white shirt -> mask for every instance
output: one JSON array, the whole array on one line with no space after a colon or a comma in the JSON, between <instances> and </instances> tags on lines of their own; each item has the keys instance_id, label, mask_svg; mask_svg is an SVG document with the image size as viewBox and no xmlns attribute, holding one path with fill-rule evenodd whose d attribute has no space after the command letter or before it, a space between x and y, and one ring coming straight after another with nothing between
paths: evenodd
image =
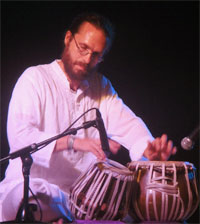
<instances>
[{"instance_id":1,"label":"white shirt","mask_svg":"<svg viewBox=\"0 0 200 224\"><path fill-rule=\"evenodd\" d=\"M118 96L116 92L113 88L109 80L100 74L95 74L88 80L83 82L80 88L75 92L70 89L68 80L56 60L49 64L41 65L28 68L21 76L15 86L9 106L7 129L11 153L33 143L39 143L47 139L63 132L72 122L89 109L95 107L100 110L108 136L128 149L130 153L131 160L140 160L147 145L147 141L152 141L153 137L142 120L133 113L123 102ZM53 153L55 141L42 149L32 154L33 161L30 177L37 177L45 179L49 182L57 185L67 193L71 185L77 178L96 158L92 153L74 152L65 151ZM23 179L21 159L19 158L11 160L6 172L6 176L1 186L12 185L17 183ZM76 136L82 138L87 137L98 138L99 136L97 129L93 127L85 130L83 129L79 130ZM83 122L92 120L96 118L96 113L94 109L80 119L73 127L81 126Z\"/></svg>"}]
</instances>

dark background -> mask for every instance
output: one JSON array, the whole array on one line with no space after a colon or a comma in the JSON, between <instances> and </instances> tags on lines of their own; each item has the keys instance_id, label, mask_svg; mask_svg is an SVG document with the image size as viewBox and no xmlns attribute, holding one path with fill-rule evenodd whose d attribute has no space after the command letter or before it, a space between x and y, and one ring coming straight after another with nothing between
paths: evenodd
<instances>
[{"instance_id":1,"label":"dark background","mask_svg":"<svg viewBox=\"0 0 200 224\"><path fill-rule=\"evenodd\" d=\"M109 17L116 26L116 38L110 53L106 57L100 69L110 80L122 99L134 112L144 120L154 137L167 133L169 138L173 140L178 149L177 154L169 159L176 161L187 161L193 163L197 169L197 180L199 180L199 139L195 144L194 149L190 151L183 150L180 145L181 139L190 134L199 123L199 2L193 2L94 2L39 2L1 2L1 119L1 157L7 156L9 148L6 133L6 124L8 104L15 83L22 72L28 67L34 65L48 63L60 57L63 47L63 38L71 19L78 13L86 10L99 12ZM125 164L129 161L127 150L123 148L113 159ZM198 210L188 221L188 223L199 223ZM1 169L1 179L3 179L7 164L2 164Z\"/></svg>"}]
</instances>

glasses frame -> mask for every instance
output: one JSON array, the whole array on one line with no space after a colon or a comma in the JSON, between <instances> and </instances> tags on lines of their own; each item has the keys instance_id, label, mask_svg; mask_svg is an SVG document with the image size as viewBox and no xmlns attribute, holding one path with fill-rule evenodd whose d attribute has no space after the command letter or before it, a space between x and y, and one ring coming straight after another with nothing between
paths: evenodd
<instances>
[{"instance_id":1,"label":"glasses frame","mask_svg":"<svg viewBox=\"0 0 200 224\"><path fill-rule=\"evenodd\" d=\"M104 60L102 56L96 56L98 55L95 56L93 51L89 49L88 48L83 50L82 50L80 46L76 40L75 36L74 35L73 33L72 36L75 42L75 44L80 54L80 55L85 56L89 54L93 55L92 56L92 60L96 60L98 64L99 63L100 63ZM90 50L91 52L88 51Z\"/></svg>"}]
</instances>

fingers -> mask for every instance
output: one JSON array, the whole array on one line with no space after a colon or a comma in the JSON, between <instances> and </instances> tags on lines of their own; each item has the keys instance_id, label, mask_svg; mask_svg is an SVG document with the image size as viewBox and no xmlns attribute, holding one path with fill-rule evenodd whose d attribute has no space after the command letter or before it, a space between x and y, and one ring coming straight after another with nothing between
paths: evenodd
<instances>
[{"instance_id":1,"label":"fingers","mask_svg":"<svg viewBox=\"0 0 200 224\"><path fill-rule=\"evenodd\" d=\"M150 141L148 145L149 145L149 150L151 153L151 154L155 153L154 154L156 153L157 154L161 151L162 145L161 138L157 137L158 138L154 139L154 141L150 143Z\"/></svg>"},{"instance_id":2,"label":"fingers","mask_svg":"<svg viewBox=\"0 0 200 224\"><path fill-rule=\"evenodd\" d=\"M172 151L172 155L175 155L177 151L177 147L173 147Z\"/></svg>"},{"instance_id":3,"label":"fingers","mask_svg":"<svg viewBox=\"0 0 200 224\"><path fill-rule=\"evenodd\" d=\"M121 147L121 145L115 141L110 139L108 139L110 150L113 154L117 154L117 153Z\"/></svg>"},{"instance_id":4,"label":"fingers","mask_svg":"<svg viewBox=\"0 0 200 224\"><path fill-rule=\"evenodd\" d=\"M98 159L103 159L103 161L106 157L106 156L103 150L102 149L100 140L96 140L92 143L94 143L94 149L93 153L97 156ZM121 147L121 145L115 141L110 139L108 139L108 143L109 143L110 150L113 154L117 154L117 153Z\"/></svg>"},{"instance_id":5,"label":"fingers","mask_svg":"<svg viewBox=\"0 0 200 224\"><path fill-rule=\"evenodd\" d=\"M89 139L89 143L90 143L89 147L91 152L99 159L101 160L105 160L106 158L106 156L103 150L102 149L100 140L94 139Z\"/></svg>"},{"instance_id":6,"label":"fingers","mask_svg":"<svg viewBox=\"0 0 200 224\"><path fill-rule=\"evenodd\" d=\"M166 134L162 135L161 140L162 142L163 140L163 147L161 149L162 153L161 154L161 160L168 160L171 155L173 155L177 152L177 148L173 146L173 144L172 140L168 140L167 142L167 136Z\"/></svg>"},{"instance_id":7,"label":"fingers","mask_svg":"<svg viewBox=\"0 0 200 224\"><path fill-rule=\"evenodd\" d=\"M96 155L97 158L101 160L105 160L106 158L106 156L103 150L102 149L101 144L97 143L94 142L94 144L92 148L92 153Z\"/></svg>"},{"instance_id":8,"label":"fingers","mask_svg":"<svg viewBox=\"0 0 200 224\"><path fill-rule=\"evenodd\" d=\"M149 142L146 149L144 154L148 159L153 160L159 160L163 161L168 160L170 156L175 154L177 150L177 148L175 147L173 147L173 143L171 140L167 140L167 136L168 135L164 134L159 138L158 136L153 142Z\"/></svg>"},{"instance_id":9,"label":"fingers","mask_svg":"<svg viewBox=\"0 0 200 224\"><path fill-rule=\"evenodd\" d=\"M165 148L167 144L167 135L165 134L164 133L161 137L161 148Z\"/></svg>"},{"instance_id":10,"label":"fingers","mask_svg":"<svg viewBox=\"0 0 200 224\"><path fill-rule=\"evenodd\" d=\"M101 145L100 140L94 139L85 138L83 139L76 138L74 142L74 149L78 151L90 152L94 154L97 158L101 160L105 160L106 156L101 147Z\"/></svg>"},{"instance_id":11,"label":"fingers","mask_svg":"<svg viewBox=\"0 0 200 224\"><path fill-rule=\"evenodd\" d=\"M159 151L160 150L155 149L158 147L158 142L156 139L152 142L148 142L147 146L144 152L144 156L148 158L150 160L157 160L158 155Z\"/></svg>"}]
</instances>

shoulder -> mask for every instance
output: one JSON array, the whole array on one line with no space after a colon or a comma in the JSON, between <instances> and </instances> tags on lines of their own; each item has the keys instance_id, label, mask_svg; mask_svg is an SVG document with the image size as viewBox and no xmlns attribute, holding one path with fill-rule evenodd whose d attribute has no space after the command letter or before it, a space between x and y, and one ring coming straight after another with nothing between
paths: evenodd
<instances>
[{"instance_id":1,"label":"shoulder","mask_svg":"<svg viewBox=\"0 0 200 224\"><path fill-rule=\"evenodd\" d=\"M39 77L48 73L49 73L49 71L53 68L51 68L52 63L48 64L37 65L29 67L26 69L25 70L22 74L22 77L27 77L25 78L31 77L29 78L33 77L37 77L37 76Z\"/></svg>"},{"instance_id":2,"label":"shoulder","mask_svg":"<svg viewBox=\"0 0 200 224\"><path fill-rule=\"evenodd\" d=\"M22 84L26 84L30 83L35 84L42 82L46 79L50 78L50 72L52 69L52 63L48 64L46 64L31 66L24 70L24 71L19 78L17 82L18 83Z\"/></svg>"},{"instance_id":3,"label":"shoulder","mask_svg":"<svg viewBox=\"0 0 200 224\"><path fill-rule=\"evenodd\" d=\"M91 78L89 82L90 83L90 87L93 89L94 87L97 91L98 87L101 91L106 92L115 93L115 91L111 82L106 76L101 73L95 73Z\"/></svg>"}]
</instances>

